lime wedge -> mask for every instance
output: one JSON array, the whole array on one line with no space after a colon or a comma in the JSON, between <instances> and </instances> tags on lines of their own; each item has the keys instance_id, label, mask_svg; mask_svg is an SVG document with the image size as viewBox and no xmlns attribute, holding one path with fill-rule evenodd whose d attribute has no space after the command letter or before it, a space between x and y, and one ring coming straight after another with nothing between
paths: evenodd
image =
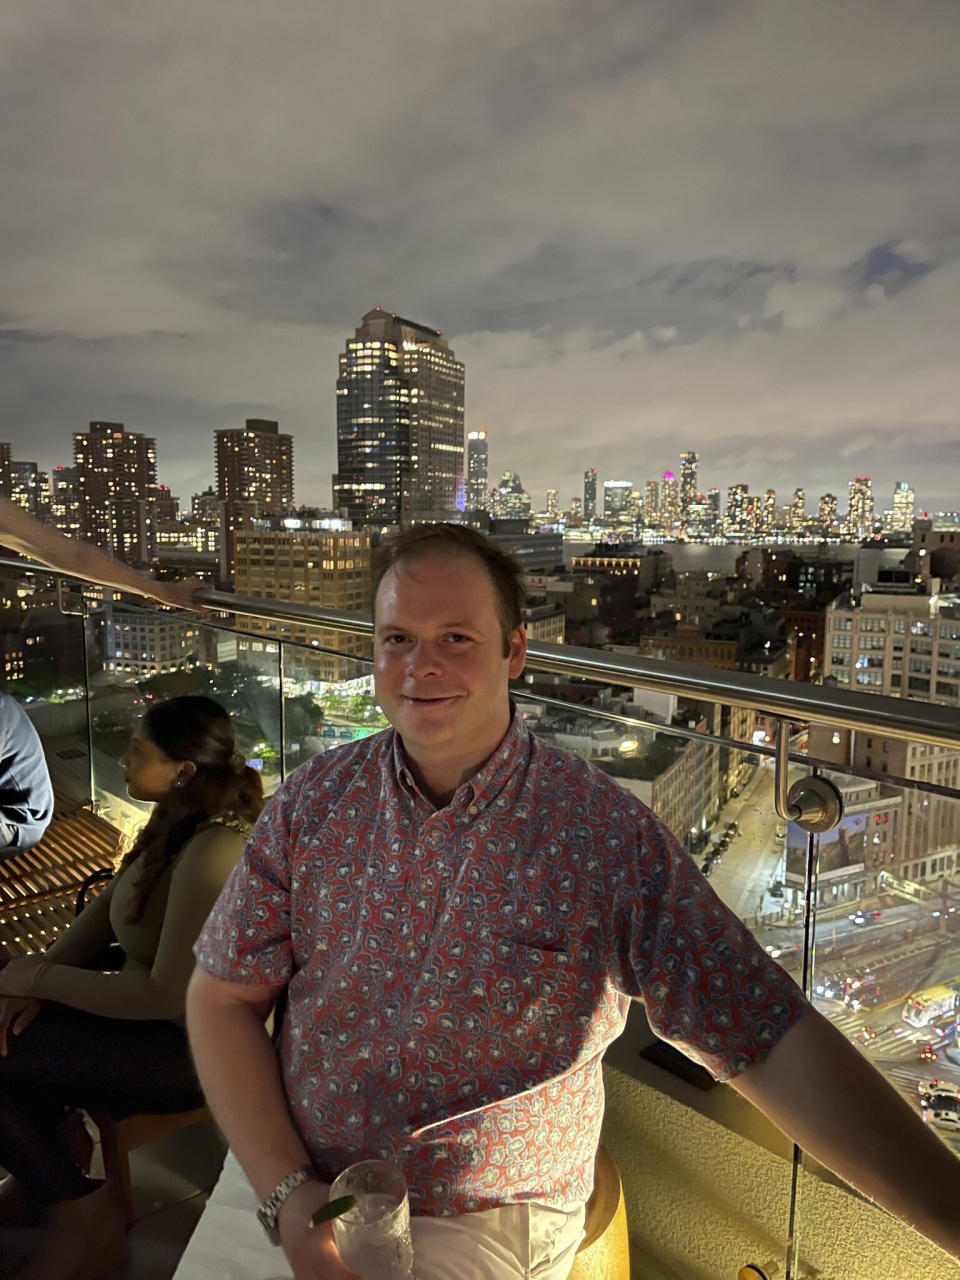
<instances>
[{"instance_id":1,"label":"lime wedge","mask_svg":"<svg viewBox=\"0 0 960 1280\"><path fill-rule=\"evenodd\" d=\"M329 1202L314 1213L311 1219L311 1225L315 1227L320 1225L344 1214L357 1205L356 1197L352 1195L347 1195Z\"/></svg>"}]
</instances>

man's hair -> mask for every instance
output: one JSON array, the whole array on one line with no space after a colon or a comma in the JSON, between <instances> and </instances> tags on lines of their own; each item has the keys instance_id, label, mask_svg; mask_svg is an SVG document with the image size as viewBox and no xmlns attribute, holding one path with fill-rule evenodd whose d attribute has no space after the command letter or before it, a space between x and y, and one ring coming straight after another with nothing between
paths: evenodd
<instances>
[{"instance_id":1,"label":"man's hair","mask_svg":"<svg viewBox=\"0 0 960 1280\"><path fill-rule=\"evenodd\" d=\"M514 557L500 548L486 536L471 527L450 523L415 525L389 538L373 550L372 559L372 595L374 607L379 586L386 574L401 563L411 562L431 554L469 555L479 559L489 573L494 589L502 632L505 656L509 656L511 635L522 623L522 608L526 599L521 567Z\"/></svg>"}]
</instances>

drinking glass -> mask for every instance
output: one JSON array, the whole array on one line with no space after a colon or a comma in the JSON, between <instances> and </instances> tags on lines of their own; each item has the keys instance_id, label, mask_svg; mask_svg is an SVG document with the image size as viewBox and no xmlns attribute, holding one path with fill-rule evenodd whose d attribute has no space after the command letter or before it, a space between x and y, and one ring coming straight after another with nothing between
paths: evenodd
<instances>
[{"instance_id":1,"label":"drinking glass","mask_svg":"<svg viewBox=\"0 0 960 1280\"><path fill-rule=\"evenodd\" d=\"M402 1172L393 1161L372 1159L353 1164L339 1174L330 1188L330 1201L349 1195L355 1196L357 1203L353 1208L333 1220L334 1239L343 1262L368 1280L414 1280L413 1256L407 1188Z\"/></svg>"}]
</instances>

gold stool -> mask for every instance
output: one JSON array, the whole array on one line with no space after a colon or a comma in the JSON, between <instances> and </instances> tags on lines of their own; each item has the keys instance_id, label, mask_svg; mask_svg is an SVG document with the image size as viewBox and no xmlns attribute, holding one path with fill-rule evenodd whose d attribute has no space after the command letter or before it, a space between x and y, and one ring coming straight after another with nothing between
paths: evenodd
<instances>
[{"instance_id":1,"label":"gold stool","mask_svg":"<svg viewBox=\"0 0 960 1280\"><path fill-rule=\"evenodd\" d=\"M604 1148L599 1146L595 1162L595 1183L593 1192L586 1206L585 1235L579 1247L569 1280L630 1280L629 1246L625 1205L621 1181L615 1164Z\"/></svg>"}]
</instances>

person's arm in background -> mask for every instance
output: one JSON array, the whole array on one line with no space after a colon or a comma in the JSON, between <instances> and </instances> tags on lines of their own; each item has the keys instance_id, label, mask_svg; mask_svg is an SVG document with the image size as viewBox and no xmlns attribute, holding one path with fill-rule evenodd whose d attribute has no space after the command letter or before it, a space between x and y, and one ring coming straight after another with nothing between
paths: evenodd
<instances>
[{"instance_id":1,"label":"person's arm in background","mask_svg":"<svg viewBox=\"0 0 960 1280\"><path fill-rule=\"evenodd\" d=\"M35 727L23 707L10 695L0 692L0 826L2 833L0 860L11 857L30 849L39 842L53 816L54 808L54 795L41 741Z\"/></svg>"},{"instance_id":2,"label":"person's arm in background","mask_svg":"<svg viewBox=\"0 0 960 1280\"><path fill-rule=\"evenodd\" d=\"M62 572L182 608L193 608L192 600L196 590L206 584L195 578L180 583L163 583L127 566L93 545L64 535L37 520L16 504L0 497L0 544Z\"/></svg>"},{"instance_id":3,"label":"person's arm in background","mask_svg":"<svg viewBox=\"0 0 960 1280\"><path fill-rule=\"evenodd\" d=\"M730 1084L808 1153L882 1207L960 1259L960 1160L874 1067L825 1017L811 1009L789 1028L768 1055L731 1080Z\"/></svg>"}]
</instances>

